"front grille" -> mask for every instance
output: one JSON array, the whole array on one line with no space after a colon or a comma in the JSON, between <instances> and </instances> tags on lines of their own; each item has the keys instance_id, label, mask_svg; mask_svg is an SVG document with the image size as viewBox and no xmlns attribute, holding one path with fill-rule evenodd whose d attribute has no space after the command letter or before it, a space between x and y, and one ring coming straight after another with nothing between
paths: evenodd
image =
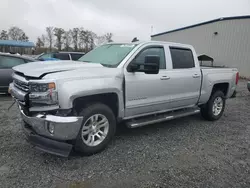
<instances>
[{"instance_id":1,"label":"front grille","mask_svg":"<svg viewBox=\"0 0 250 188\"><path fill-rule=\"evenodd\" d=\"M29 87L28 83L15 79L13 81L15 87L25 92L28 92L29 91Z\"/></svg>"}]
</instances>

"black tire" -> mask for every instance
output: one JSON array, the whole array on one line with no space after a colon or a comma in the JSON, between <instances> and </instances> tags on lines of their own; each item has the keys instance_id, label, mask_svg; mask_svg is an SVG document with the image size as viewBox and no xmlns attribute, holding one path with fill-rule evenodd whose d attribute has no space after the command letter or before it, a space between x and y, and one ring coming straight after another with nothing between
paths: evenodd
<instances>
[{"instance_id":1,"label":"black tire","mask_svg":"<svg viewBox=\"0 0 250 188\"><path fill-rule=\"evenodd\" d=\"M114 136L116 129L116 119L113 112L107 105L100 103L95 103L89 105L80 111L78 115L83 117L83 122L80 130L77 137L75 145L75 150L85 155L91 155L100 152L106 148ZM84 143L81 135L83 126L86 121L93 115L95 115L96 114L101 114L105 116L108 120L109 124L109 127L107 135L103 141L99 144L96 146L89 146Z\"/></svg>"},{"instance_id":2,"label":"black tire","mask_svg":"<svg viewBox=\"0 0 250 188\"><path fill-rule=\"evenodd\" d=\"M213 92L211 96L210 97L210 98L206 104L201 107L201 114L203 118L210 121L214 121L220 119L220 118L222 115L224 111L225 105L225 97L223 92L219 90L214 92ZM221 97L223 102L222 108L221 112L217 115L216 116L213 112L213 106L214 102L217 97Z\"/></svg>"}]
</instances>

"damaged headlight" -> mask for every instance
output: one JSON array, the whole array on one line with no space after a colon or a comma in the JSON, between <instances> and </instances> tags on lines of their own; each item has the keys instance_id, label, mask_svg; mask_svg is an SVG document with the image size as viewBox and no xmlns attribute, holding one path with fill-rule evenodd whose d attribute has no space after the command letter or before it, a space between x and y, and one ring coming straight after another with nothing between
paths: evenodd
<instances>
[{"instance_id":1,"label":"damaged headlight","mask_svg":"<svg viewBox=\"0 0 250 188\"><path fill-rule=\"evenodd\" d=\"M54 82L50 82L52 83L30 83L30 91L29 98L32 106L36 106L36 104L49 104L47 105L57 104L58 102L58 97L56 89L56 86Z\"/></svg>"},{"instance_id":2,"label":"damaged headlight","mask_svg":"<svg viewBox=\"0 0 250 188\"><path fill-rule=\"evenodd\" d=\"M55 85L56 84L52 82L50 83L31 83L30 86L30 92L46 92L50 89L56 89Z\"/></svg>"}]
</instances>

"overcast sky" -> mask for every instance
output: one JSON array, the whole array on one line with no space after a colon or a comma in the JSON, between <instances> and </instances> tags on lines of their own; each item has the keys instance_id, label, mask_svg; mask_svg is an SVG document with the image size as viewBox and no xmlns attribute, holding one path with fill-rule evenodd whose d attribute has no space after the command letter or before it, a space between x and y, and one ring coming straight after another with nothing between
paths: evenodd
<instances>
[{"instance_id":1,"label":"overcast sky","mask_svg":"<svg viewBox=\"0 0 250 188\"><path fill-rule=\"evenodd\" d=\"M141 40L149 40L151 33L151 26L153 26L153 34L213 19L222 17L246 15L250 15L250 0L147 0L88 0L0 0L0 29L7 29L11 26L17 26L23 29L30 38L31 41L35 41L38 36L45 32L45 26L52 26L61 27L65 29L76 27L83 27L91 30L99 34L103 34L106 32L113 32L115 41L131 41L133 37L137 37Z\"/></svg>"}]
</instances>

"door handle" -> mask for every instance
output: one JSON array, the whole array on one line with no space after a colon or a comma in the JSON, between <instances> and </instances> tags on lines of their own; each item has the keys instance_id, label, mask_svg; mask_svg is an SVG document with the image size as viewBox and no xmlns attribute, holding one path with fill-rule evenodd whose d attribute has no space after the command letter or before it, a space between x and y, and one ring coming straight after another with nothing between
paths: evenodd
<instances>
[{"instance_id":1,"label":"door handle","mask_svg":"<svg viewBox=\"0 0 250 188\"><path fill-rule=\"evenodd\" d=\"M169 80L171 78L167 76L163 76L159 79L164 80Z\"/></svg>"},{"instance_id":2,"label":"door handle","mask_svg":"<svg viewBox=\"0 0 250 188\"><path fill-rule=\"evenodd\" d=\"M199 74L195 74L194 73L193 78L199 78L201 76Z\"/></svg>"}]
</instances>

